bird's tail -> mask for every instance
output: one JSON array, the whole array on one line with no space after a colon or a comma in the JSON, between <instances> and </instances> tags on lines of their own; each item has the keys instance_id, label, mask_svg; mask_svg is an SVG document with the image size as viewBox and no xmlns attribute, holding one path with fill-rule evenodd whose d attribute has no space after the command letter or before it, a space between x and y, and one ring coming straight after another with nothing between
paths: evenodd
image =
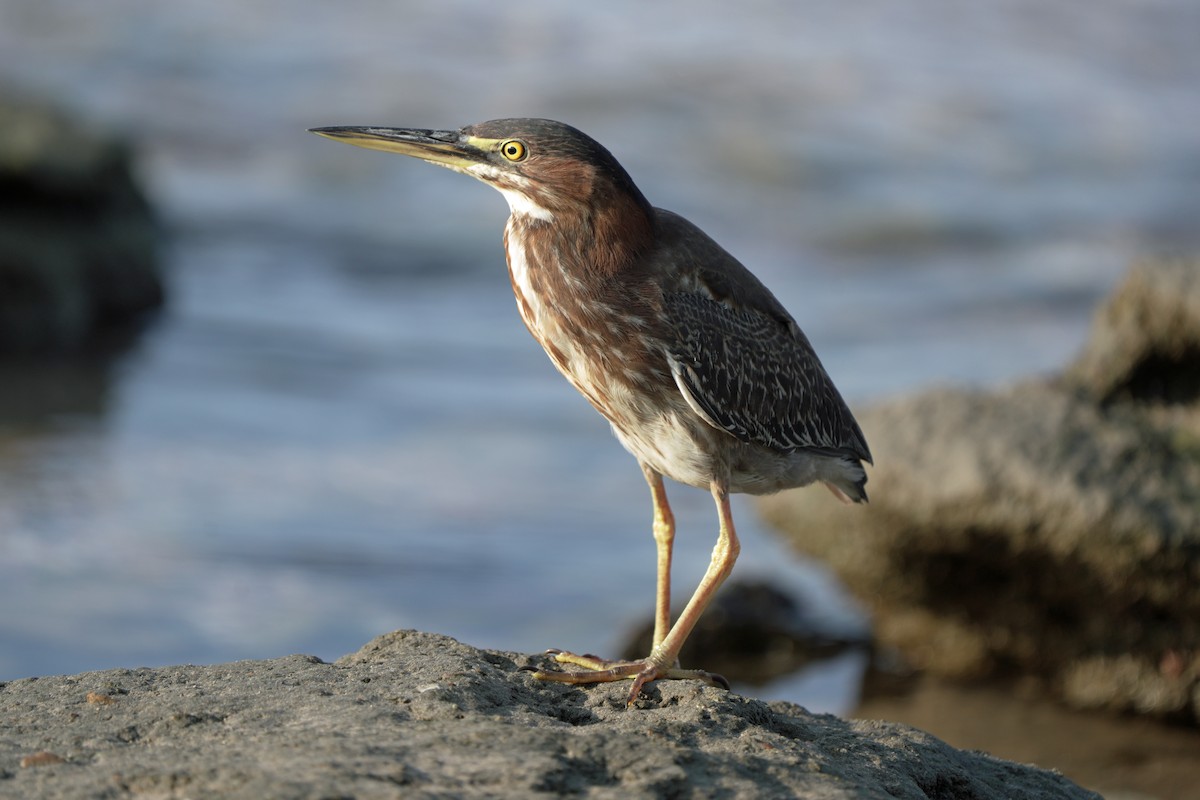
<instances>
[{"instance_id":1,"label":"bird's tail","mask_svg":"<svg viewBox=\"0 0 1200 800\"><path fill-rule=\"evenodd\" d=\"M846 460L841 463L845 468L843 474L833 479L823 480L824 484L838 499L847 504L869 502L865 487L867 476L861 462L857 460Z\"/></svg>"}]
</instances>

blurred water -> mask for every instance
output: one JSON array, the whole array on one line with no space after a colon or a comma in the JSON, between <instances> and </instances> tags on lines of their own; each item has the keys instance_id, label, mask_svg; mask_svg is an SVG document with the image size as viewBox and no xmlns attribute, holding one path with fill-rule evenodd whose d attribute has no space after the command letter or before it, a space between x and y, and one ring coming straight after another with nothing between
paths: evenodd
<instances>
[{"instance_id":1,"label":"blurred water","mask_svg":"<svg viewBox=\"0 0 1200 800\"><path fill-rule=\"evenodd\" d=\"M1048 4L1019 0L968 7L946 0L742 4L621 2L568 7L539 0L511 5L282 2L0 0L0 80L48 93L136 136L145 149L144 174L170 226L171 309L134 352L110 368L33 367L0 373L0 549L0 678L142 664L215 661L305 651L331 659L397 626L437 630L478 645L532 651L551 646L607 652L652 605L653 561L649 501L638 468L527 336L514 310L498 241L507 209L497 193L464 178L406 160L336 145L303 132L316 124L387 124L446 128L501 115L551 116L573 122L611 147L653 202L689 215L762 276L798 318L852 405L937 382L994 384L1058 367L1081 345L1092 307L1136 255L1197 245L1200 195L1199 7L1187 0ZM739 503L744 575L772 575L806 599L833 629L862 624L856 610L818 566L796 562L760 528L749 504ZM691 588L707 562L715 527L707 494L672 487L681 529L676 586ZM838 711L856 668L842 663L794 682L801 703Z\"/></svg>"}]
</instances>

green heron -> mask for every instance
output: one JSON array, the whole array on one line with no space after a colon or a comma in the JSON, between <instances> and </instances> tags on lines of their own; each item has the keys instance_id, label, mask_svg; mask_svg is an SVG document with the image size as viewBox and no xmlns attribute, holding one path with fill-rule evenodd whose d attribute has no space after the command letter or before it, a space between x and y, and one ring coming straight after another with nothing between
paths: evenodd
<instances>
[{"instance_id":1,"label":"green heron","mask_svg":"<svg viewBox=\"0 0 1200 800\"><path fill-rule=\"evenodd\" d=\"M649 680L690 678L729 688L721 676L678 668L680 648L733 566L740 549L730 509L730 492L761 494L822 482L844 501L866 501L864 461L872 463L865 437L805 336L784 307L756 277L701 230L677 214L651 206L610 152L583 132L557 121L518 118L488 121L455 131L366 127L325 127L311 132L362 147L409 155L474 177L501 191L511 208L503 239L512 287L523 322L559 370L609 422L618 440L639 461L653 500L653 534L658 551L653 651L643 660L615 661L551 650L556 661L573 669L534 671L539 679L579 684L631 679L630 705ZM675 526L662 477L710 490L718 511L719 531L711 561L698 587L673 626L670 615L670 575Z\"/></svg>"}]
</instances>

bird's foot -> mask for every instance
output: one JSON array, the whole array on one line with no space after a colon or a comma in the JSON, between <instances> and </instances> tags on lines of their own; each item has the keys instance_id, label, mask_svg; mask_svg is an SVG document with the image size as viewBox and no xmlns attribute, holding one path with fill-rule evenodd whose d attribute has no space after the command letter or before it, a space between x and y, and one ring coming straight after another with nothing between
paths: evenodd
<instances>
[{"instance_id":1,"label":"bird's foot","mask_svg":"<svg viewBox=\"0 0 1200 800\"><path fill-rule=\"evenodd\" d=\"M581 655L558 650L548 650L547 654L552 655L557 663L578 666L584 669L568 671L538 669L533 667L526 668L536 679L573 684L585 684L629 680L633 681L626 705L633 705L645 684L655 680L698 680L712 686L729 689L730 685L724 677L701 670L687 670L674 666L664 666L657 663L652 657L640 660L605 660L589 654Z\"/></svg>"}]
</instances>

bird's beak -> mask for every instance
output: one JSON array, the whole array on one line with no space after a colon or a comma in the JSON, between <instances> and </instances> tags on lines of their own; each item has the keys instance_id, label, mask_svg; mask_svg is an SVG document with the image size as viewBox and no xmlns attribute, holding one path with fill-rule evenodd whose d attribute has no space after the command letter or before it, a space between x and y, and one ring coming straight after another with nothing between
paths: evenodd
<instances>
[{"instance_id":1,"label":"bird's beak","mask_svg":"<svg viewBox=\"0 0 1200 800\"><path fill-rule=\"evenodd\" d=\"M311 133L365 148L407 155L457 170L462 170L486 160L488 151L481 146L485 141L466 137L457 131L446 131L374 127L339 126L308 129Z\"/></svg>"}]
</instances>

